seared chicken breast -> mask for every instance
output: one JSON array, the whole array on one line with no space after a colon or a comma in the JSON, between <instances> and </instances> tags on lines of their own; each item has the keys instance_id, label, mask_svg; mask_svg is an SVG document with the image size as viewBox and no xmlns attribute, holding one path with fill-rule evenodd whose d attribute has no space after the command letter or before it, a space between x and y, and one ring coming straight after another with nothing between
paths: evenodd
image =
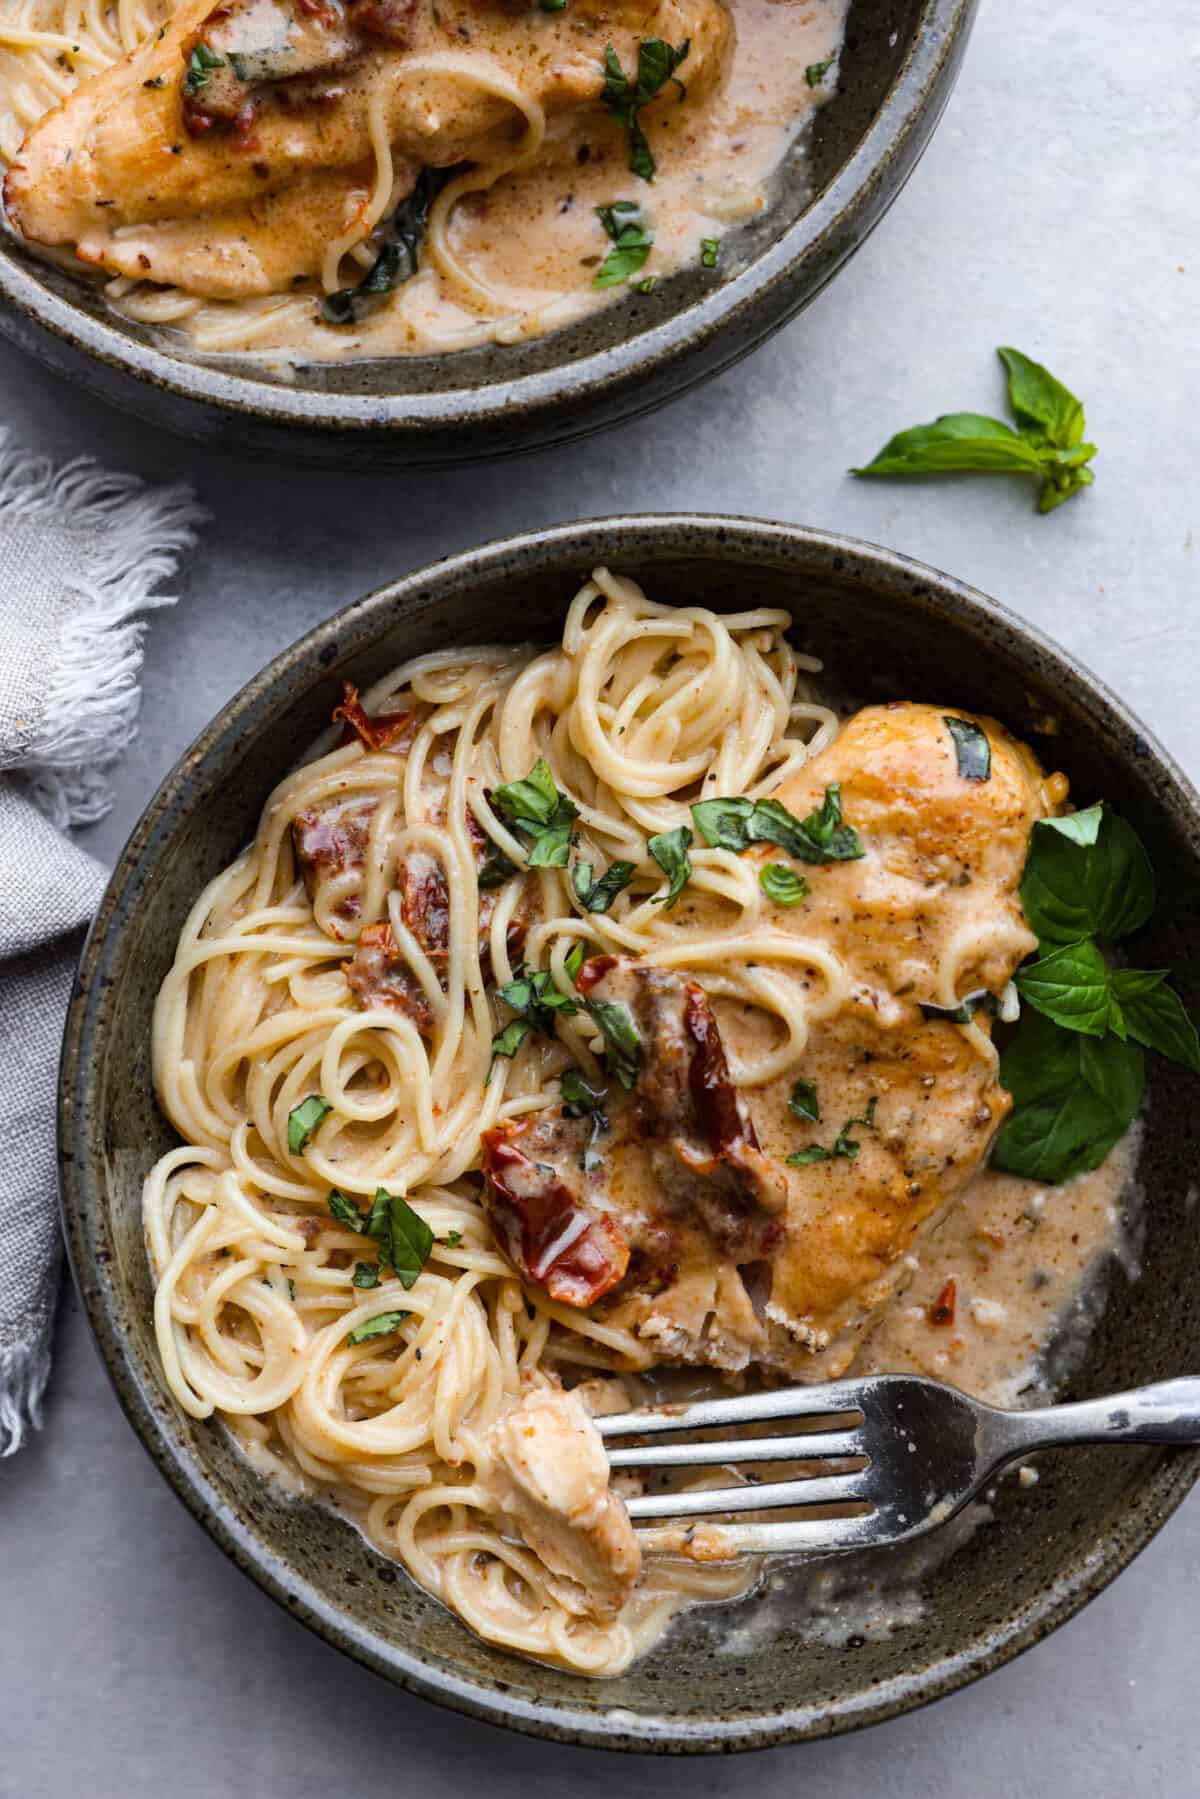
<instances>
[{"instance_id":1,"label":"seared chicken breast","mask_svg":"<svg viewBox=\"0 0 1200 1799\"><path fill-rule=\"evenodd\" d=\"M568 1303L593 1304L652 1344L659 1358L737 1368L756 1362L795 1376L830 1376L846 1368L876 1311L904 1277L907 1252L977 1171L1009 1107L990 1040L993 1010L1019 963L1035 947L1018 896L1030 830L1066 793L1061 776L1048 783L1032 754L992 719L969 719L989 740L990 778L979 781L960 772L955 742L940 708L909 703L865 709L776 797L798 818L820 808L826 788L839 786L843 819L858 832L862 856L805 869L811 891L800 906L773 907L768 930L779 943L778 982L799 984L808 1035L773 1080L740 1089L730 1071L780 1046L781 1020L770 1008L728 1003L681 967L611 956L585 963L578 981L590 1002L624 1007L641 1043L636 1082L626 1101L610 1089L610 1133L589 1138L591 1126L556 1109L485 1134L484 1169L497 1234L526 1272ZM676 921L712 933L721 921L704 895L680 903ZM991 995L964 1024L945 1017L965 995ZM748 853L763 861L784 858L763 845ZM536 1264L516 1248L537 1244ZM759 934L755 954L772 966Z\"/></svg>"},{"instance_id":2,"label":"seared chicken breast","mask_svg":"<svg viewBox=\"0 0 1200 1799\"><path fill-rule=\"evenodd\" d=\"M412 189L420 170L477 161L517 143L526 127L520 96L552 117L584 107L601 114L605 51L611 46L626 69L636 69L639 41L654 36L689 47L683 68L689 91L698 98L719 78L733 30L723 0L579 0L554 16L499 0L367 0L186 0L160 35L83 84L32 129L4 183L10 219L30 241L74 249L80 259L117 274L183 287L201 296L234 299L282 291L319 273L327 248L366 215L387 149L392 159L391 206ZM674 87L653 104L679 104Z\"/></svg>"}]
</instances>

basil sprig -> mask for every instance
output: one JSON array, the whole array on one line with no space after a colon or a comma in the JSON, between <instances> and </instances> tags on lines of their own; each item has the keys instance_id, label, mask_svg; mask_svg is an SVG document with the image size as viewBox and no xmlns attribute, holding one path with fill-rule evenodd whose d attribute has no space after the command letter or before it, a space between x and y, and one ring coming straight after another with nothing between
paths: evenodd
<instances>
[{"instance_id":1,"label":"basil sprig","mask_svg":"<svg viewBox=\"0 0 1200 1799\"><path fill-rule=\"evenodd\" d=\"M1083 441L1086 419L1082 403L1041 365L1009 346L997 350L1007 372L1009 403L1017 425L969 412L941 415L930 424L917 426L893 436L869 464L851 469L854 475L875 477L967 472L1026 474L1039 479L1037 511L1048 513L1095 480L1088 464L1098 452L1095 445Z\"/></svg>"},{"instance_id":2,"label":"basil sprig","mask_svg":"<svg viewBox=\"0 0 1200 1799\"><path fill-rule=\"evenodd\" d=\"M370 1237L379 1244L379 1269L389 1265L405 1290L411 1289L429 1258L434 1242L433 1231L423 1218L410 1207L403 1196L391 1194L382 1187L378 1187L368 1213L364 1215L348 1197L335 1189L328 1195L328 1207L333 1217L356 1232ZM358 1276L357 1268L352 1284L363 1286L371 1284Z\"/></svg>"},{"instance_id":3,"label":"basil sprig","mask_svg":"<svg viewBox=\"0 0 1200 1799\"><path fill-rule=\"evenodd\" d=\"M526 778L496 788L491 797L496 808L513 821L521 834L531 839L528 867L566 867L573 835L573 822L579 810L568 796L558 790L549 766L544 758L539 758Z\"/></svg>"},{"instance_id":4,"label":"basil sprig","mask_svg":"<svg viewBox=\"0 0 1200 1799\"><path fill-rule=\"evenodd\" d=\"M289 1112L287 1126L287 1145L290 1155L300 1155L304 1152L313 1133L333 1108L323 1095L318 1093L310 1096Z\"/></svg>"},{"instance_id":5,"label":"basil sprig","mask_svg":"<svg viewBox=\"0 0 1200 1799\"><path fill-rule=\"evenodd\" d=\"M665 895L656 895L655 899L669 909L675 904L692 873L692 868L689 851L693 841L693 832L686 826L681 826L671 831L658 834L649 839L647 846L650 855L667 876L669 884Z\"/></svg>"},{"instance_id":6,"label":"basil sprig","mask_svg":"<svg viewBox=\"0 0 1200 1799\"><path fill-rule=\"evenodd\" d=\"M827 785L822 806L800 821L776 799L718 798L694 803L690 809L699 834L710 846L742 853L754 842L772 842L800 861L815 865L860 858L865 854L855 828L842 822L840 784Z\"/></svg>"},{"instance_id":7,"label":"basil sprig","mask_svg":"<svg viewBox=\"0 0 1200 1799\"><path fill-rule=\"evenodd\" d=\"M607 913L618 894L630 884L635 872L634 863L622 860L614 861L600 878L594 879L592 863L580 860L576 862L572 870L573 885L580 902L587 911L600 914Z\"/></svg>"},{"instance_id":8,"label":"basil sprig","mask_svg":"<svg viewBox=\"0 0 1200 1799\"><path fill-rule=\"evenodd\" d=\"M606 46L603 63L604 84L601 96L610 115L626 128L629 139L629 169L643 180L652 181L657 166L639 117L640 109L649 103L669 81L675 81L682 100L686 95L686 89L675 73L690 51L690 39L675 48L661 38L649 38L639 42L636 78L632 79L626 74L612 45Z\"/></svg>"},{"instance_id":9,"label":"basil sprig","mask_svg":"<svg viewBox=\"0 0 1200 1799\"><path fill-rule=\"evenodd\" d=\"M609 288L630 280L645 265L654 242L654 234L649 229L635 201L617 201L595 210L612 245L592 282L594 288Z\"/></svg>"},{"instance_id":10,"label":"basil sprig","mask_svg":"<svg viewBox=\"0 0 1200 1799\"><path fill-rule=\"evenodd\" d=\"M1015 1104L993 1147L992 1164L1009 1172L1056 1184L1099 1165L1136 1116L1144 1087L1144 1045L1200 1074L1200 1037L1166 971L1110 967L1101 946L1132 933L1148 921L1155 902L1154 878L1145 850L1130 824L1102 803L1067 818L1042 820L1034 828L1020 890L1026 916L1039 938L1039 956L1019 970L1015 982L1025 1003L1019 1028L1000 1058L1000 1079Z\"/></svg>"}]
</instances>

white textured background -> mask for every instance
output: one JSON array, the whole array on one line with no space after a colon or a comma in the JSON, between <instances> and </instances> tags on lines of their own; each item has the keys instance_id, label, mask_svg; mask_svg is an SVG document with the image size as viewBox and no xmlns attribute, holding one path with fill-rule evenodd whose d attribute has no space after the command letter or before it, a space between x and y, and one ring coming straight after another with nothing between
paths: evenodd
<instances>
[{"instance_id":1,"label":"white textured background","mask_svg":"<svg viewBox=\"0 0 1200 1799\"><path fill-rule=\"evenodd\" d=\"M192 478L216 515L175 612L153 620L141 741L121 771L119 807L90 843L111 858L167 767L231 692L306 627L373 584L485 537L610 509L711 508L814 523L881 541L946 568L1030 615L1123 693L1194 775L1200 775L1197 594L1200 444L1200 20L1195 1L987 0L958 90L925 161L881 229L812 310L741 367L657 416L575 448L453 475L345 477L217 457L118 417L0 347L0 416L22 441L61 457L87 451L151 477ZM1188 1505L1117 1585L1051 1640L973 1689L859 1738L685 1767L524 1742L408 1699L346 1662L281 1614L221 1557L151 1469L109 1394L73 1297L65 1308L47 1429L33 1447L0 1467L0 1792L7 1799L320 1799L402 1792L440 1799L476 1791L507 1799L537 1783L569 1796L727 1795L753 1784L763 1799L909 1798L1193 1799L1200 1787L1200 1500ZM844 478L894 430L947 409L1001 410L1001 381L992 346L1010 341L1044 361L1086 400L1097 486L1047 519L1036 517L1024 483L866 484Z\"/></svg>"}]
</instances>

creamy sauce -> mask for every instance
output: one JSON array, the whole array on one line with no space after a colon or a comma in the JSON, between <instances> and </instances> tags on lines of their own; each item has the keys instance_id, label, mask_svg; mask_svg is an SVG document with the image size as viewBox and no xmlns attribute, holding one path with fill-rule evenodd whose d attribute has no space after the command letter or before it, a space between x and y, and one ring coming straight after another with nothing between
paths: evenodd
<instances>
[{"instance_id":1,"label":"creamy sauce","mask_svg":"<svg viewBox=\"0 0 1200 1799\"><path fill-rule=\"evenodd\" d=\"M204 212L185 184L177 219L168 212L149 225L125 222L120 209L90 213L81 257L117 273L107 289L116 308L138 322L181 330L201 352L255 352L282 374L300 363L447 350L533 337L619 301L636 309L640 298L625 284L597 290L591 283L611 246L596 208L631 201L655 241L635 281L654 281L715 253L714 282L729 274L737 243L721 244L732 229L771 205L773 173L818 106L834 92L848 0L732 0L732 45L716 80L701 64L693 72L696 91L683 100L668 88L645 110L642 121L658 166L652 182L630 173L628 134L591 94L546 113L546 133L532 161L505 174L504 163L519 160L521 113L490 133L485 191L464 194L427 238L418 272L357 325L333 326L320 319L321 284L301 243L337 239L344 220L371 207L371 184L361 165L311 187L311 199L266 183L261 203L244 212ZM119 47L115 10L94 44L64 0L18 0L18 27L83 38L81 58L61 52L62 39L0 44L0 156L16 161L25 130L83 77L111 62ZM592 85L606 42L615 37L632 69L637 39L600 13L593 26L569 14L490 15L476 8L458 30L471 41L440 55L499 57L528 40L529 80L550 66L558 44L567 44ZM143 100L165 114L148 122L145 155L130 145L132 169L162 160L164 135L178 131L172 111L180 52L170 39L162 46L163 70L136 86L160 91ZM139 0L120 15L124 42L143 41L154 56L159 20L173 21L181 9L169 0ZM360 282L377 252L371 237L355 243L352 225L344 255L323 265L326 287ZM412 120L394 148L395 181L374 212L384 220L412 188ZM453 118L454 83L425 75L408 84L414 94L429 92L429 130L440 106ZM232 298L217 298L200 274L242 263L252 284ZM394 54L346 80L403 83L405 57ZM70 266L72 234L43 235L31 226L30 233ZM209 153L214 141L184 136L180 164ZM163 252L197 274L155 276ZM455 160L433 135L426 159L432 164ZM643 35L666 33L669 23L649 9ZM61 172L53 162L38 180L53 187ZM88 205L114 207L108 195Z\"/></svg>"}]
</instances>

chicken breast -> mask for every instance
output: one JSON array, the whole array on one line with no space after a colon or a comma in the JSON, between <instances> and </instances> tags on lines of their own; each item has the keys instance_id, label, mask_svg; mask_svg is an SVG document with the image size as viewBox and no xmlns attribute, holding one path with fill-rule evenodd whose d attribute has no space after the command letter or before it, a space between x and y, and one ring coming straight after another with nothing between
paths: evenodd
<instances>
[{"instance_id":1,"label":"chicken breast","mask_svg":"<svg viewBox=\"0 0 1200 1799\"><path fill-rule=\"evenodd\" d=\"M610 1615L618 1611L641 1574L641 1553L637 1538L621 1500L609 1490L609 1470L601 1438L580 1398L555 1386L541 1385L528 1388L519 1406L499 1419L488 1434L487 1446L494 1458L487 1484L494 1498L524 1541L556 1579L556 1593L575 1614Z\"/></svg>"},{"instance_id":2,"label":"chicken breast","mask_svg":"<svg viewBox=\"0 0 1200 1799\"><path fill-rule=\"evenodd\" d=\"M773 908L768 928L789 942L777 979L798 984L810 1025L803 1049L775 1078L737 1091L729 1067L763 1065L765 1051L779 1048L781 1025L772 1010L706 994L702 979L646 959L594 958L578 977L590 1000L625 1007L641 1041L637 1082L628 1102L613 1105L610 1137L594 1141L581 1182L577 1123L546 1113L525 1126L521 1146L529 1162L574 1189L590 1220L604 1213L630 1251L627 1274L594 1292L608 1316L652 1343L665 1358L737 1368L756 1362L799 1377L831 1377L846 1368L874 1314L905 1274L907 1253L978 1169L1009 1107L990 1042L991 1010L1035 940L1023 917L1018 890L1031 827L1065 797L1065 780L1046 780L1031 752L990 719L971 719L991 748L988 779L967 778L941 708L902 704L865 710L850 720L832 745L775 796L799 819L820 808L827 788L839 786L843 819L858 832L862 856L804 868L811 892L802 905ZM687 890L677 917L709 935L719 922L708 900ZM936 1014L979 992L991 996L965 1025ZM501 1212L512 1200L489 1175L490 1205ZM762 861L785 861L784 853L761 845L746 853ZM799 1117L789 1104L797 1080L803 1088Z\"/></svg>"},{"instance_id":3,"label":"chicken breast","mask_svg":"<svg viewBox=\"0 0 1200 1799\"><path fill-rule=\"evenodd\" d=\"M639 41L654 36L689 46L683 69L690 92L698 98L718 79L732 35L731 18L722 0L579 0L555 15L495 0L302 0L184 0L169 26L123 61L87 80L31 131L4 182L5 205L14 224L30 241L74 248L82 260L128 276L175 284L209 297L240 298L280 291L317 273L327 246L365 214L376 180L379 143L391 144L394 202L411 189L421 169L479 160L520 138L526 120L509 94L515 84L551 115L583 107L600 110L606 50L611 44L626 70L636 70ZM653 105L679 104L673 87ZM652 131L654 105L642 117Z\"/></svg>"}]
</instances>

